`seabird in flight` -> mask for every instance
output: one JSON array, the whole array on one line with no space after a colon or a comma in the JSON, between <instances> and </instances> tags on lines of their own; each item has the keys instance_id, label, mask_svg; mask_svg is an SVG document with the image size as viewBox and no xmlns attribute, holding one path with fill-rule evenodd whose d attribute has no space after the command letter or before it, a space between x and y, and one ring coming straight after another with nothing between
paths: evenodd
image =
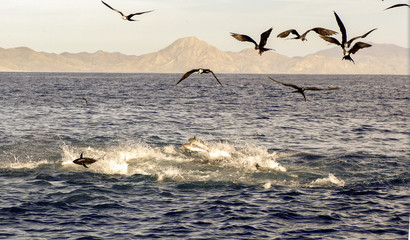
<instances>
[{"instance_id":1,"label":"seabird in flight","mask_svg":"<svg viewBox=\"0 0 410 240\"><path fill-rule=\"evenodd\" d=\"M347 37L346 28L345 28L343 23L335 11L334 13L335 17L340 29L342 35L342 39L341 46L343 48L349 48L353 41L354 41L360 38L364 38L372 32L378 28L375 28L364 34L360 36L355 37L347 41Z\"/></svg>"},{"instance_id":2,"label":"seabird in flight","mask_svg":"<svg viewBox=\"0 0 410 240\"><path fill-rule=\"evenodd\" d=\"M354 41L360 38L364 38L372 32L378 28L375 28L364 34L360 36L355 37L347 41L347 35L346 30L343 23L335 11L334 13L335 17L340 29L342 36L342 41L340 42L336 39L332 37L324 36L320 36L322 39L326 41L340 46L343 50L344 57L341 59L349 60L353 62L354 63L353 59L349 55L355 53L360 49L368 47L372 46L371 45L366 43L360 42L356 42L351 49L350 47L353 42Z\"/></svg>"},{"instance_id":3,"label":"seabird in flight","mask_svg":"<svg viewBox=\"0 0 410 240\"><path fill-rule=\"evenodd\" d=\"M408 4L396 4L394 5L389 7L384 10L387 10L392 8L406 6L410 8L410 5Z\"/></svg>"},{"instance_id":4,"label":"seabird in flight","mask_svg":"<svg viewBox=\"0 0 410 240\"><path fill-rule=\"evenodd\" d=\"M137 21L131 18L136 15L141 15L147 13L154 11L153 10L141 12L130 14L126 16L127 15L125 15L120 11L113 8L109 5L103 1L101 0L102 3L109 8L114 11L120 14L121 14L123 20L132 21Z\"/></svg>"},{"instance_id":5,"label":"seabird in flight","mask_svg":"<svg viewBox=\"0 0 410 240\"><path fill-rule=\"evenodd\" d=\"M344 55L342 59L347 60L349 60L355 63L353 59L351 58L350 54L354 54L359 50L363 48L367 48L372 46L372 45L362 42L356 42L350 49L346 50L346 48L342 47L343 51L343 55ZM321 36L321 38L328 42L333 43L340 46L343 46L337 39L330 37Z\"/></svg>"},{"instance_id":6,"label":"seabird in flight","mask_svg":"<svg viewBox=\"0 0 410 240\"><path fill-rule=\"evenodd\" d=\"M222 84L213 72L209 69L197 68L199 69L193 69L185 73L181 78L176 84L177 85L182 81L190 76L192 73L197 72L199 73L197 74L210 73L211 73L219 84L222 85Z\"/></svg>"},{"instance_id":7,"label":"seabird in flight","mask_svg":"<svg viewBox=\"0 0 410 240\"><path fill-rule=\"evenodd\" d=\"M260 43L258 44L250 37L246 35L241 34L231 33L231 36L240 41L245 41L249 42L254 43L255 47L255 50L259 50L259 54L262 55L262 53L266 51L273 50L273 49L266 48L263 46L265 46L270 35L272 30L272 28L270 28L270 29L262 33L260 37Z\"/></svg>"},{"instance_id":8,"label":"seabird in flight","mask_svg":"<svg viewBox=\"0 0 410 240\"><path fill-rule=\"evenodd\" d=\"M338 87L332 88L324 88L310 87L306 88L297 86L293 84L285 83L278 81L270 77L268 78L275 82L276 82L285 86L291 87L296 89L297 90L293 92L299 92L303 96L305 101L306 101L306 97L304 93L304 91L309 90L317 91L326 90L336 90L340 89Z\"/></svg>"},{"instance_id":9,"label":"seabird in flight","mask_svg":"<svg viewBox=\"0 0 410 240\"><path fill-rule=\"evenodd\" d=\"M306 36L310 31L313 31L322 36L327 36L337 34L335 31L319 27L318 27L307 30L305 33L304 32L301 36L295 29L290 29L281 33L276 36L279 38L286 38L291 33L295 35L296 37L290 39L300 39L303 41L307 41Z\"/></svg>"}]
</instances>

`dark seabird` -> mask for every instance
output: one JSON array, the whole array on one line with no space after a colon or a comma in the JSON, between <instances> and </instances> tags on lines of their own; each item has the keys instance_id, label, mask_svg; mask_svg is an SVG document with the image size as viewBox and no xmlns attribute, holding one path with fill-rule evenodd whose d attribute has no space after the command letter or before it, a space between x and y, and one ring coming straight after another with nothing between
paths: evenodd
<instances>
[{"instance_id":1,"label":"dark seabird","mask_svg":"<svg viewBox=\"0 0 410 240\"><path fill-rule=\"evenodd\" d=\"M359 50L363 48L371 47L372 45L362 42L358 42L354 44L353 47L347 50L345 49L347 48L342 47L343 51L343 55L344 55L342 59L347 60L349 60L355 63L353 59L351 58L350 54L354 54ZM336 45L343 46L337 39L330 37L321 36L321 38L328 42L336 44Z\"/></svg>"},{"instance_id":2,"label":"dark seabird","mask_svg":"<svg viewBox=\"0 0 410 240\"><path fill-rule=\"evenodd\" d=\"M85 97L81 98L85 101L85 105L88 106L88 101Z\"/></svg>"},{"instance_id":3,"label":"dark seabird","mask_svg":"<svg viewBox=\"0 0 410 240\"><path fill-rule=\"evenodd\" d=\"M98 160L92 159L94 158L89 158L83 157L83 153L81 153L80 156L80 158L73 160L73 163L84 166L86 168L88 168L86 164L91 164L96 162Z\"/></svg>"},{"instance_id":4,"label":"dark seabird","mask_svg":"<svg viewBox=\"0 0 410 240\"><path fill-rule=\"evenodd\" d=\"M114 11L120 14L121 14L123 20L131 21L135 21L137 20L133 20L132 17L136 15L141 15L147 13L154 11L153 10L141 12L130 14L126 16L127 15L125 15L120 11L113 8L109 5L103 1L101 0L102 3L109 8Z\"/></svg>"},{"instance_id":5,"label":"dark seabird","mask_svg":"<svg viewBox=\"0 0 410 240\"><path fill-rule=\"evenodd\" d=\"M192 73L197 72L199 73L197 74L210 73L211 73L219 84L222 85L222 84L213 72L209 69L206 69L201 68L197 69L193 69L185 73L182 77L176 84L177 85L182 81L190 76Z\"/></svg>"},{"instance_id":6,"label":"dark seabird","mask_svg":"<svg viewBox=\"0 0 410 240\"><path fill-rule=\"evenodd\" d=\"M393 8L399 7L406 6L410 8L410 5L408 4L396 4L394 5L389 7L384 10L387 10Z\"/></svg>"},{"instance_id":7,"label":"dark seabird","mask_svg":"<svg viewBox=\"0 0 410 240\"><path fill-rule=\"evenodd\" d=\"M301 35L294 29L290 29L281 33L276 36L279 38L285 38L291 33L295 35L296 37L290 39L300 39L303 41L307 41L306 36L310 31L313 31L320 35L324 36L328 36L333 35L338 33L335 31L319 27L318 27L307 30L306 32Z\"/></svg>"},{"instance_id":8,"label":"dark seabird","mask_svg":"<svg viewBox=\"0 0 410 240\"><path fill-rule=\"evenodd\" d=\"M344 57L341 59L349 60L353 62L354 63L353 59L349 56L352 54L356 53L359 49L369 47L372 45L365 43L361 42L357 42L351 49L350 47L353 42L354 41L358 39L367 37L370 33L377 29L378 28L375 28L364 34L363 35L352 38L348 41L347 40L347 35L346 30L343 23L335 11L334 13L335 17L340 29L342 36L342 41L340 42L336 39L332 37L324 36L319 36L324 40L331 43L335 44L341 47L343 50Z\"/></svg>"},{"instance_id":9,"label":"dark seabird","mask_svg":"<svg viewBox=\"0 0 410 240\"><path fill-rule=\"evenodd\" d=\"M323 88L311 87L305 88L297 86L293 84L285 83L278 81L270 77L268 78L275 82L276 82L285 86L291 87L297 89L297 90L293 92L297 92L301 93L304 98L305 102L306 101L306 97L304 93L304 91L309 90L317 91L326 90L336 90L340 89L338 87L332 88Z\"/></svg>"},{"instance_id":10,"label":"dark seabird","mask_svg":"<svg viewBox=\"0 0 410 240\"><path fill-rule=\"evenodd\" d=\"M270 28L270 29L262 33L260 37L260 43L258 44L250 37L246 35L241 34L231 33L231 36L240 41L245 41L253 43L255 46L255 50L259 50L259 54L262 55L262 53L266 51L273 50L273 49L266 48L263 46L265 46L270 35L272 30L272 28Z\"/></svg>"},{"instance_id":11,"label":"dark seabird","mask_svg":"<svg viewBox=\"0 0 410 240\"><path fill-rule=\"evenodd\" d=\"M345 28L343 23L335 11L334 13L335 17L340 29L342 36L342 41L340 45L343 48L348 48L351 46L352 42L360 38L364 38L372 32L378 28L375 28L364 34L363 35L352 38L348 41L347 42L347 37L346 28Z\"/></svg>"}]
</instances>

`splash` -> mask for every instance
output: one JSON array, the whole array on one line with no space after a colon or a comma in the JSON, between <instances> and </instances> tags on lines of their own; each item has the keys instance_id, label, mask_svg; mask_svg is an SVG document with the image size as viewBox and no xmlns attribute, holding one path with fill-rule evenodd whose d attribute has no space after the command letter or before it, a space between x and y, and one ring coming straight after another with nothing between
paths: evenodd
<instances>
[{"instance_id":1,"label":"splash","mask_svg":"<svg viewBox=\"0 0 410 240\"><path fill-rule=\"evenodd\" d=\"M270 189L272 185L273 184L269 181L267 182L263 185L264 190L265 189Z\"/></svg>"},{"instance_id":2,"label":"splash","mask_svg":"<svg viewBox=\"0 0 410 240\"><path fill-rule=\"evenodd\" d=\"M336 185L341 187L345 186L345 182L344 181L339 179L332 174L329 174L327 178L321 178L314 181L309 185L314 186L320 186L333 185L331 184Z\"/></svg>"},{"instance_id":3,"label":"splash","mask_svg":"<svg viewBox=\"0 0 410 240\"><path fill-rule=\"evenodd\" d=\"M206 154L202 153L201 156L206 158L209 162L225 167L235 168L239 168L247 171L272 170L277 171L286 172L286 168L282 166L277 162L278 157L277 152L269 153L267 149L260 147L251 145L247 145L242 147L236 147L235 145L225 142L209 142L209 150Z\"/></svg>"},{"instance_id":4,"label":"splash","mask_svg":"<svg viewBox=\"0 0 410 240\"><path fill-rule=\"evenodd\" d=\"M1 165L0 168L5 169L35 169L41 166L42 165L48 164L48 161L44 159L36 160L34 160L32 156L28 155L24 157L18 156L11 152L4 152L3 151L5 160L3 160Z\"/></svg>"},{"instance_id":5,"label":"splash","mask_svg":"<svg viewBox=\"0 0 410 240\"><path fill-rule=\"evenodd\" d=\"M77 171L86 170L75 164L72 161L82 153L86 156L97 159L97 162L95 163L87 170L99 173L128 175L137 174L147 174L144 170L137 168L130 168L131 165L142 159L149 158L153 155L155 156L157 153L148 147L147 147L142 144L123 144L116 146L112 146L105 149L99 149L90 147L82 148L69 147L65 144L62 148L63 151L61 163L62 167L68 168L70 170L79 170Z\"/></svg>"},{"instance_id":6,"label":"splash","mask_svg":"<svg viewBox=\"0 0 410 240\"><path fill-rule=\"evenodd\" d=\"M216 149L217 150L210 151L209 154L210 157L215 159L216 158L227 158L231 157L230 153L222 150Z\"/></svg>"},{"instance_id":7,"label":"splash","mask_svg":"<svg viewBox=\"0 0 410 240\"><path fill-rule=\"evenodd\" d=\"M61 142L57 152L50 153L55 159L49 157L29 159L8 154L7 164L2 164L8 168L29 168L41 171L49 169L60 171L79 172L90 172L102 174L131 176L136 174L148 176L160 182L175 181L217 181L259 185L267 189L273 186L284 185L288 186L309 185L319 186L324 180L319 179L314 183L303 183L306 179L297 178L294 167L289 170L279 162L282 158L286 158L293 155L281 153L279 154L264 147L247 144L238 145L234 143L217 141L206 142L209 152L189 152L181 144L175 144L152 146L138 140L128 141L106 146L74 146ZM73 160L79 157L82 152L84 157L88 157L98 160L87 168L73 163ZM328 185L333 184L336 180L328 178ZM341 180L337 184L342 184Z\"/></svg>"},{"instance_id":8,"label":"splash","mask_svg":"<svg viewBox=\"0 0 410 240\"><path fill-rule=\"evenodd\" d=\"M163 169L157 173L157 180L160 182L164 181L168 179L173 180L173 181L177 180L179 181L184 180L184 178L181 173L181 169L174 167L170 167Z\"/></svg>"}]
</instances>

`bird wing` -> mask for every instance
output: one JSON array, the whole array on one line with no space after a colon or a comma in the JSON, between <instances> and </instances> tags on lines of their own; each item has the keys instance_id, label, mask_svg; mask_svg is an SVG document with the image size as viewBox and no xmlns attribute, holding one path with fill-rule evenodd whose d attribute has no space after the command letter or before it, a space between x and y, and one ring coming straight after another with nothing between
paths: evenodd
<instances>
[{"instance_id":1,"label":"bird wing","mask_svg":"<svg viewBox=\"0 0 410 240\"><path fill-rule=\"evenodd\" d=\"M276 82L285 86L292 87L296 89L300 89L301 88L293 84L285 83L278 81L270 77L268 78L270 79L275 82Z\"/></svg>"},{"instance_id":2,"label":"bird wing","mask_svg":"<svg viewBox=\"0 0 410 240\"><path fill-rule=\"evenodd\" d=\"M255 44L256 47L257 45L257 43L250 37L246 35L241 34L231 33L231 36L240 41L245 41L250 42Z\"/></svg>"},{"instance_id":3,"label":"bird wing","mask_svg":"<svg viewBox=\"0 0 410 240\"><path fill-rule=\"evenodd\" d=\"M396 4L394 5L389 7L384 10L386 10L397 7L405 6L410 7L410 5L406 4Z\"/></svg>"},{"instance_id":4,"label":"bird wing","mask_svg":"<svg viewBox=\"0 0 410 240\"><path fill-rule=\"evenodd\" d=\"M199 69L193 69L189 71L184 74L181 78L176 84L176 85L180 83L182 81L187 78L193 73L199 71Z\"/></svg>"},{"instance_id":5,"label":"bird wing","mask_svg":"<svg viewBox=\"0 0 410 240\"><path fill-rule=\"evenodd\" d=\"M368 35L372 32L378 28L375 28L371 30L365 34L360 37L363 38L367 37L367 35Z\"/></svg>"},{"instance_id":6,"label":"bird wing","mask_svg":"<svg viewBox=\"0 0 410 240\"><path fill-rule=\"evenodd\" d=\"M291 33L297 36L298 37L300 37L299 33L294 29L290 29L288 30L283 32L277 35L278 38L285 38Z\"/></svg>"},{"instance_id":7,"label":"bird wing","mask_svg":"<svg viewBox=\"0 0 410 240\"><path fill-rule=\"evenodd\" d=\"M146 11L142 12L134 13L127 16L129 18L131 18L136 15L140 15L154 11L155 10L149 10L151 11Z\"/></svg>"},{"instance_id":8,"label":"bird wing","mask_svg":"<svg viewBox=\"0 0 410 240\"><path fill-rule=\"evenodd\" d=\"M327 29L319 27L315 27L317 28L313 28L307 31L307 32L312 31L313 31L320 35L324 36L328 36L333 35L338 33L332 30Z\"/></svg>"},{"instance_id":9,"label":"bird wing","mask_svg":"<svg viewBox=\"0 0 410 240\"><path fill-rule=\"evenodd\" d=\"M207 73L211 73L220 85L222 86L222 84L219 80L214 73L214 72L209 69L204 69L204 72Z\"/></svg>"},{"instance_id":10,"label":"bird wing","mask_svg":"<svg viewBox=\"0 0 410 240\"><path fill-rule=\"evenodd\" d=\"M269 29L261 34L259 46L259 48L263 48L266 44L267 43L267 39L268 39L271 33L272 29L271 27L270 29Z\"/></svg>"},{"instance_id":11,"label":"bird wing","mask_svg":"<svg viewBox=\"0 0 410 240\"><path fill-rule=\"evenodd\" d=\"M364 38L372 32L378 28L375 28L366 33L360 36L355 37L349 40L348 42L348 46L350 46L352 42L360 38Z\"/></svg>"},{"instance_id":12,"label":"bird wing","mask_svg":"<svg viewBox=\"0 0 410 240\"><path fill-rule=\"evenodd\" d=\"M122 15L120 16L124 16L124 14L120 11L113 8L109 5L103 1L101 0L102 3L109 8L114 11L119 13L120 14Z\"/></svg>"},{"instance_id":13,"label":"bird wing","mask_svg":"<svg viewBox=\"0 0 410 240\"><path fill-rule=\"evenodd\" d=\"M350 54L354 54L360 49L365 48L373 46L372 45L362 42L356 42L358 43L354 44L354 46L349 50Z\"/></svg>"},{"instance_id":14,"label":"bird wing","mask_svg":"<svg viewBox=\"0 0 410 240\"><path fill-rule=\"evenodd\" d=\"M346 30L343 23L335 11L334 13L335 17L340 29L342 36L342 44L339 44L342 46L346 43L347 39L347 35Z\"/></svg>"},{"instance_id":15,"label":"bird wing","mask_svg":"<svg viewBox=\"0 0 410 240\"><path fill-rule=\"evenodd\" d=\"M332 43L343 47L343 45L336 39L332 37L329 37L320 35L321 38L326 41Z\"/></svg>"},{"instance_id":16,"label":"bird wing","mask_svg":"<svg viewBox=\"0 0 410 240\"><path fill-rule=\"evenodd\" d=\"M329 88L325 88L311 87L307 87L309 88L305 88L305 90L319 90L317 91L324 90L337 90L341 89L339 87Z\"/></svg>"}]
</instances>

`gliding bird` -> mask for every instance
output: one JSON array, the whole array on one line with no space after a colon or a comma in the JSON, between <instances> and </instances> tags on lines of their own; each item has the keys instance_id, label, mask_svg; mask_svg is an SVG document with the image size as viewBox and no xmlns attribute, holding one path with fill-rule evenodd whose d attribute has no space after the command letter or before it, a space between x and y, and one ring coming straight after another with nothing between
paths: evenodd
<instances>
[{"instance_id":1,"label":"gliding bird","mask_svg":"<svg viewBox=\"0 0 410 240\"><path fill-rule=\"evenodd\" d=\"M197 74L210 73L211 73L219 84L222 85L222 84L213 72L209 69L206 69L201 68L197 69L193 69L185 73L181 78L175 85L177 85L182 81L190 76L192 73L197 72L199 73Z\"/></svg>"},{"instance_id":2,"label":"gliding bird","mask_svg":"<svg viewBox=\"0 0 410 240\"><path fill-rule=\"evenodd\" d=\"M258 45L252 38L247 35L232 33L231 31L231 36L240 41L245 41L253 43L255 46L255 50L259 50L259 54L262 55L262 53L266 51L273 50L273 49L266 48L263 46L265 46L270 35L272 30L272 28L270 28L270 29L262 33L260 37L260 41Z\"/></svg>"},{"instance_id":3,"label":"gliding bird","mask_svg":"<svg viewBox=\"0 0 410 240\"><path fill-rule=\"evenodd\" d=\"M299 92L303 96L305 101L306 101L306 97L304 93L304 91L309 90L319 91L324 90L336 90L340 89L338 87L332 88L324 88L310 87L306 88L297 86L297 85L286 83L281 82L274 79L270 77L268 78L275 82L276 82L285 86L291 87L296 89L297 90L292 92Z\"/></svg>"},{"instance_id":4,"label":"gliding bird","mask_svg":"<svg viewBox=\"0 0 410 240\"><path fill-rule=\"evenodd\" d=\"M127 15L127 16L125 15L120 11L113 8L109 5L103 1L101 0L102 3L109 8L114 11L120 14L121 15L123 20L131 21L135 21L137 20L133 20L132 17L136 15L140 15L154 11L154 10L147 11L135 13Z\"/></svg>"},{"instance_id":5,"label":"gliding bird","mask_svg":"<svg viewBox=\"0 0 410 240\"><path fill-rule=\"evenodd\" d=\"M322 36L327 36L337 34L335 31L319 27L318 27L307 30L305 33L304 32L301 36L295 29L290 29L281 33L276 36L279 38L285 38L291 33L297 37L291 38L292 39L300 39L303 41L307 41L306 36L310 31L313 31Z\"/></svg>"}]
</instances>

